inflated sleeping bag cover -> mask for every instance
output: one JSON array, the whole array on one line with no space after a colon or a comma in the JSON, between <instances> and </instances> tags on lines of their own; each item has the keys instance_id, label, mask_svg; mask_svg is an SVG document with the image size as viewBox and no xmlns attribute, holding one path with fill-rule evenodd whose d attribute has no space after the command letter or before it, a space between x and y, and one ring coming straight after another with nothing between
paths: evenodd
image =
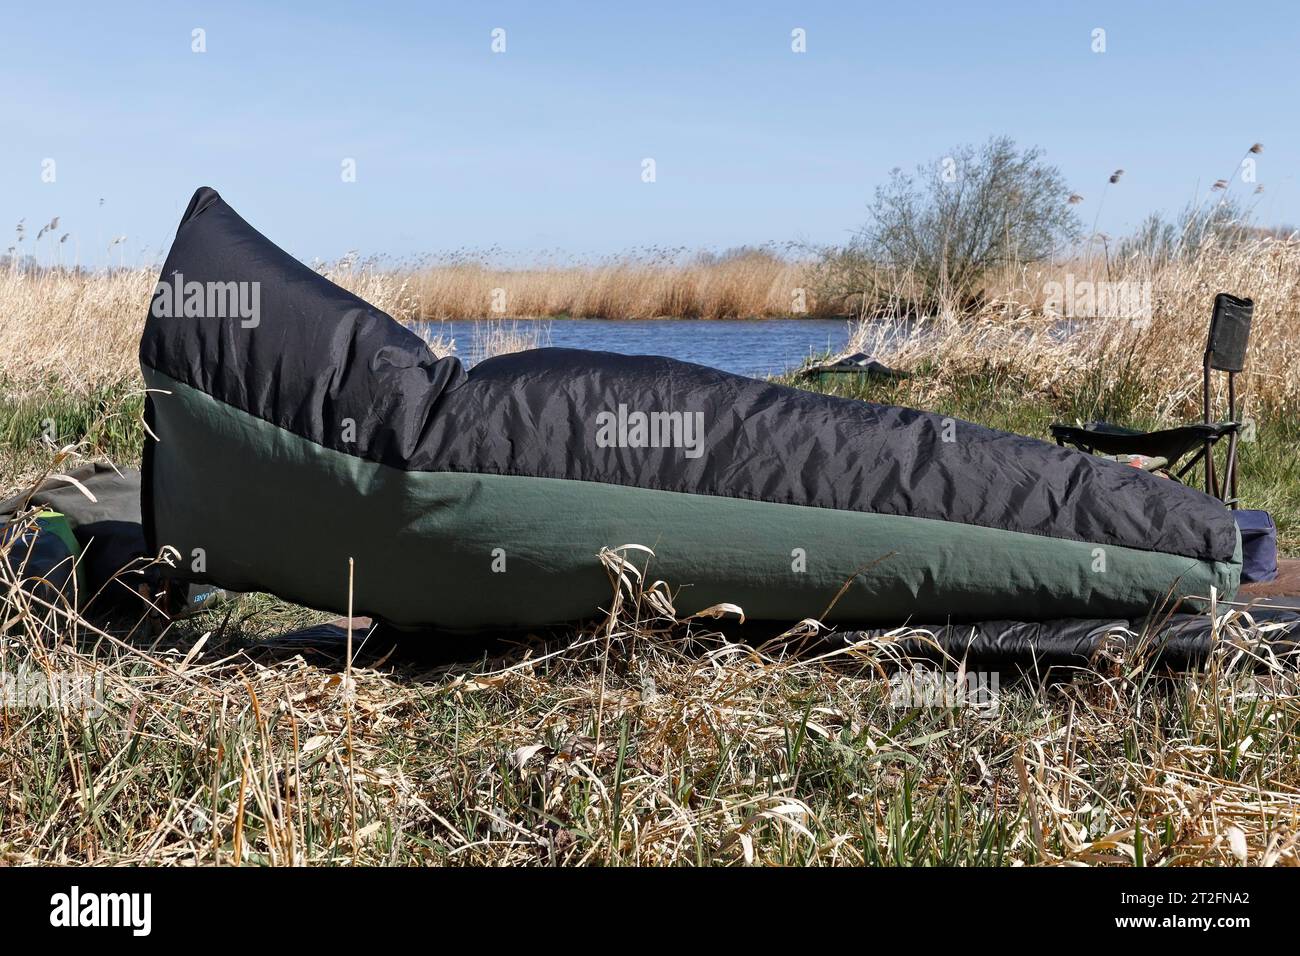
<instances>
[{"instance_id":1,"label":"inflated sleeping bag cover","mask_svg":"<svg viewBox=\"0 0 1300 956\"><path fill-rule=\"evenodd\" d=\"M595 552L633 542L655 549L652 573L680 586L679 611L732 600L754 617L822 616L846 580L855 582L828 613L831 619L881 622L934 613L965 618L1143 614L1166 596L1235 591L1240 558L1238 533L1228 509L1201 492L1100 458L933 414L811 393L666 358L544 348L489 359L467 373L456 357L436 358L419 336L275 247L206 187L189 203L160 282L257 284L258 316L148 317L139 357L151 392L147 416L160 441L147 443L144 473L144 523L152 542L203 555L191 573L239 589L265 589L318 607L345 607L348 557L357 559L356 608L398 624L462 627L547 623L593 613L611 593ZM682 425L655 448L627 422L637 413L675 415Z\"/></svg>"}]
</instances>

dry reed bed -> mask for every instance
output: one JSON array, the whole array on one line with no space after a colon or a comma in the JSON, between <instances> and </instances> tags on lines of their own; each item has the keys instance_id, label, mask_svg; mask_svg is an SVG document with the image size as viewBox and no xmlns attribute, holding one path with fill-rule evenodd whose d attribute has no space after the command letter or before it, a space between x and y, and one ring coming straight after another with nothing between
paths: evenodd
<instances>
[{"instance_id":1,"label":"dry reed bed","mask_svg":"<svg viewBox=\"0 0 1300 956\"><path fill-rule=\"evenodd\" d=\"M835 303L819 304L808 284L807 265L756 253L711 264L686 265L631 261L551 269L498 269L472 262L433 267L411 274L409 280L421 317L434 320L502 316L648 319L662 317L718 319L832 313Z\"/></svg>"},{"instance_id":2,"label":"dry reed bed","mask_svg":"<svg viewBox=\"0 0 1300 956\"><path fill-rule=\"evenodd\" d=\"M1180 416L1194 406L1210 301L1222 289L1256 299L1256 316L1243 390L1250 403L1291 409L1300 404L1300 240L1259 239L1222 247L1208 241L1194 255L1164 265L1141 259L1107 263L1097 260L1009 267L988 279L982 304L972 309L945 308L922 322L896 327L881 321L862 324L855 346L903 367L929 366L923 388L944 388L945 374L994 369L1014 372L1027 386L1050 395L1058 383L1085 376L1128 377L1148 396L1149 409L1160 416ZM320 271L397 318L502 318L493 303L503 304L505 316L733 316L791 314L793 290L806 288L809 313L838 309L838 304L818 301L805 265L758 254L704 265L620 264L540 270L496 270L471 262L403 272L386 272L369 263L346 260ZM0 274L0 379L11 388L57 386L75 391L110 384L135 383L138 335L156 276L151 269L99 273ZM1068 339L1056 333L1059 317L1046 308L1048 282L1064 282L1069 275L1077 282L1105 280L1150 286L1152 307L1149 323L1105 316L1081 321ZM496 336L506 351L541 341L518 326ZM456 348L435 323L423 328L435 350L444 355Z\"/></svg>"},{"instance_id":3,"label":"dry reed bed","mask_svg":"<svg viewBox=\"0 0 1300 956\"><path fill-rule=\"evenodd\" d=\"M1008 373L1028 395L1053 396L1061 387L1092 379L1100 389L1124 383L1142 398L1138 406L1160 419L1180 419L1199 410L1202 363L1213 297L1222 290L1253 298L1256 304L1245 373L1237 383L1248 412L1300 409L1300 241L1263 239L1229 247L1217 247L1210 241L1194 256L1162 266L1143 260L1105 264L1096 261L1010 268L989 281L986 303L974 314L949 309L921 322L899 323L880 322L860 324L850 348L875 354L887 363L904 368L926 367L928 373L914 380L915 401L923 405L963 376ZM1079 320L1072 334L1061 334L1061 316L1045 309L1048 282L1064 282L1068 274L1076 280L1149 284L1152 310L1146 319L1104 316Z\"/></svg>"},{"instance_id":4,"label":"dry reed bed","mask_svg":"<svg viewBox=\"0 0 1300 956\"><path fill-rule=\"evenodd\" d=\"M140 335L158 277L156 268L139 268L97 272L47 271L39 274L0 269L0 381L13 389L39 389L51 386L78 392L139 381L138 354ZM345 261L321 270L326 276L390 314L403 318L415 315L409 282L396 275ZM430 343L445 350L448 345L435 335Z\"/></svg>"},{"instance_id":5,"label":"dry reed bed","mask_svg":"<svg viewBox=\"0 0 1300 956\"><path fill-rule=\"evenodd\" d=\"M57 273L31 274L0 270L0 383L7 382L13 387L53 384L73 390L139 380L137 356L141 329L158 276L155 270L119 270L111 273Z\"/></svg>"}]
</instances>

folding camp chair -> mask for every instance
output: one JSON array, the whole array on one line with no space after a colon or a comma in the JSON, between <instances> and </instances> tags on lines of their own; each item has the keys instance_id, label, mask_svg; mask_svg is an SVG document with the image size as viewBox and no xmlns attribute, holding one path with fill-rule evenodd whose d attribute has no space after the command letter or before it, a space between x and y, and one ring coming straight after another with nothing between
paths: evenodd
<instances>
[{"instance_id":1,"label":"folding camp chair","mask_svg":"<svg viewBox=\"0 0 1300 956\"><path fill-rule=\"evenodd\" d=\"M1200 462L1204 460L1206 492L1237 508L1237 446L1242 423L1237 421L1235 375L1243 370L1254 302L1221 292L1215 299L1203 367L1203 422L1150 432L1143 432L1100 422L1091 422L1081 426L1051 425L1051 433L1059 445L1070 444L1088 452L1112 456L1145 456L1155 465L1149 470L1158 470L1180 480ZM1211 371L1227 372L1227 421L1213 421L1211 407ZM1225 435L1229 440L1221 483L1216 473L1213 447ZM1179 461L1194 450L1196 454L1180 468Z\"/></svg>"}]
</instances>

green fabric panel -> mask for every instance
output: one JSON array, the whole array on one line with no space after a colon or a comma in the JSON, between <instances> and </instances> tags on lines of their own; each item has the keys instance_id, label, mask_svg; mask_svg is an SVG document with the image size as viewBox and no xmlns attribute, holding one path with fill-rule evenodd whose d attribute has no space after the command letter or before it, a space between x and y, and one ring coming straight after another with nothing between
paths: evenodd
<instances>
[{"instance_id":1,"label":"green fabric panel","mask_svg":"<svg viewBox=\"0 0 1300 956\"><path fill-rule=\"evenodd\" d=\"M80 554L80 546L68 523L66 517L61 513L49 510L43 510L37 513L38 523L60 538L74 558Z\"/></svg>"},{"instance_id":2,"label":"green fabric panel","mask_svg":"<svg viewBox=\"0 0 1300 956\"><path fill-rule=\"evenodd\" d=\"M80 557L81 547L66 518L62 513L46 509L37 513L38 524L60 539L72 557L74 563L78 594L81 600L87 600L91 595L86 594L85 573Z\"/></svg>"},{"instance_id":3,"label":"green fabric panel","mask_svg":"<svg viewBox=\"0 0 1300 956\"><path fill-rule=\"evenodd\" d=\"M821 617L846 580L865 567L825 620L857 623L1124 616L1144 613L1167 594L1206 595L1213 584L1226 599L1235 593L1241 562L1222 563L918 518L871 514L563 480L484 474L406 472L326 449L146 369L148 385L171 393L155 395L154 504L158 543L178 548L183 571L191 570L194 549L203 548L207 579L236 590L262 589L309 606L342 612L347 604L347 557L356 558L355 608L401 625L434 625L454 629L558 623L585 617L608 604L613 588L595 555L604 547L639 543L655 550L649 576L677 587L677 609L687 614L720 602L740 604L751 619ZM795 571L795 548L806 553L806 570Z\"/></svg>"}]
</instances>

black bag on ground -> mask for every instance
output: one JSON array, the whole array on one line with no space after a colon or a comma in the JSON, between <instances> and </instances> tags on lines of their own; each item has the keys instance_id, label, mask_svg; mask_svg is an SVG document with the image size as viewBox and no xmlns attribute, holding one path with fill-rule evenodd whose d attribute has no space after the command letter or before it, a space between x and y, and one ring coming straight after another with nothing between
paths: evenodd
<instances>
[{"instance_id":1,"label":"black bag on ground","mask_svg":"<svg viewBox=\"0 0 1300 956\"><path fill-rule=\"evenodd\" d=\"M142 585L148 585L150 594L156 590L156 570L143 568L149 562L140 521L140 474L136 469L116 469L108 463L95 463L75 469L69 474L95 497L93 501L72 483L56 478L45 481L36 490L22 493L0 503L0 521L9 526L15 517L31 508L41 508L63 515L80 548L78 563L82 585L80 598L83 612L93 604L103 609L129 602L131 607L139 608L139 599L135 592ZM38 540L49 538L50 534L40 534Z\"/></svg>"},{"instance_id":2,"label":"black bag on ground","mask_svg":"<svg viewBox=\"0 0 1300 956\"><path fill-rule=\"evenodd\" d=\"M115 609L138 613L143 610L142 595L172 618L182 617L238 595L209 584L193 584L167 579L166 567L152 560L155 556L148 551L141 523L140 472L133 468L117 468L106 462L83 465L68 474L94 497L94 501L72 482L52 477L33 491L25 492L0 503L0 530L17 531L15 517L35 507L59 513L74 536L77 547L78 602L81 613L107 613ZM44 564L53 559L61 544L46 528L34 538ZM31 558L25 577L32 578ZM71 599L71 588L63 592Z\"/></svg>"},{"instance_id":3,"label":"black bag on ground","mask_svg":"<svg viewBox=\"0 0 1300 956\"><path fill-rule=\"evenodd\" d=\"M1241 533L1243 562L1242 583L1270 582L1276 578L1278 572L1277 529L1269 513L1262 510L1237 509L1233 513Z\"/></svg>"},{"instance_id":4,"label":"black bag on ground","mask_svg":"<svg viewBox=\"0 0 1300 956\"><path fill-rule=\"evenodd\" d=\"M32 594L42 602L59 607L73 604L78 597L74 583L78 557L65 538L55 531L51 521L45 518L0 524L0 597L11 583Z\"/></svg>"}]
</instances>

